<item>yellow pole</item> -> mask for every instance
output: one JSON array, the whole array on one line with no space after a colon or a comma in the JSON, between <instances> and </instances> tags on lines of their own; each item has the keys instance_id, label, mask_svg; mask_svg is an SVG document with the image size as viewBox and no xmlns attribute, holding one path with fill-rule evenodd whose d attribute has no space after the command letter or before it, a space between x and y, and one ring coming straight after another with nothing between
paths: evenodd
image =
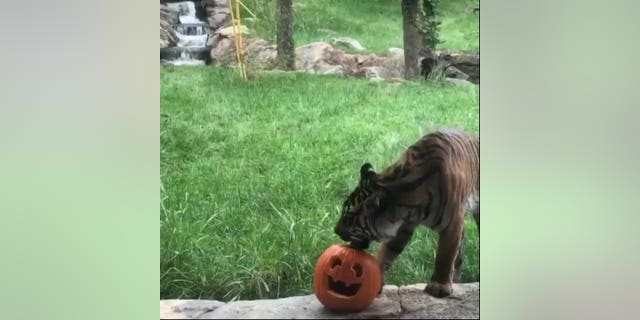
<instances>
[{"instance_id":1,"label":"yellow pole","mask_svg":"<svg viewBox=\"0 0 640 320\"><path fill-rule=\"evenodd\" d=\"M239 1L235 0L235 11L232 0L228 0L228 3L232 20L235 45L236 57L241 78L246 81L246 75L245 68L242 57L242 53L243 49L242 44L242 40L240 26L240 20Z\"/></svg>"},{"instance_id":2,"label":"yellow pole","mask_svg":"<svg viewBox=\"0 0 640 320\"><path fill-rule=\"evenodd\" d=\"M240 46L240 69L242 73L242 77L246 80L247 80L247 72L246 67L244 63L244 57L242 57L242 52L243 54L244 50L242 39L242 31L240 28L241 24L240 15L240 3L243 3L239 0L236 0L236 15L238 18L238 35Z\"/></svg>"},{"instance_id":3,"label":"yellow pole","mask_svg":"<svg viewBox=\"0 0 640 320\"><path fill-rule=\"evenodd\" d=\"M240 71L243 79L246 80L247 79L244 61L243 56L243 50L242 33L240 28L241 24L240 15L240 0L236 0L236 7L237 29L237 33L236 37L238 38L238 45L240 54L239 53L240 59L239 61Z\"/></svg>"}]
</instances>

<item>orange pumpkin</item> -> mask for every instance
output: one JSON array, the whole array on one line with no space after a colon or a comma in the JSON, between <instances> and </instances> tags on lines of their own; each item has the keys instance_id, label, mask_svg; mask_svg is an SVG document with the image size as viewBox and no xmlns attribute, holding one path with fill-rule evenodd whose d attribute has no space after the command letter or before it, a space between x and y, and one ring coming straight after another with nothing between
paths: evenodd
<instances>
[{"instance_id":1,"label":"orange pumpkin","mask_svg":"<svg viewBox=\"0 0 640 320\"><path fill-rule=\"evenodd\" d=\"M352 312L361 311L370 305L377 295L381 285L381 279L380 266L376 259L365 251L356 249L345 244L335 244L326 249L318 258L314 269L313 282L314 293L319 301L326 307L335 311Z\"/></svg>"}]
</instances>

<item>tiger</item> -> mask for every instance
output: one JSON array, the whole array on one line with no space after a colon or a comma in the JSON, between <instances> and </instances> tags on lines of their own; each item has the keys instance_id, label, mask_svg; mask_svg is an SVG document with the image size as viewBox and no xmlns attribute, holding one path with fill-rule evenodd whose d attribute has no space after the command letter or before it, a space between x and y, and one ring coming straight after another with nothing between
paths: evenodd
<instances>
[{"instance_id":1,"label":"tiger","mask_svg":"<svg viewBox=\"0 0 640 320\"><path fill-rule=\"evenodd\" d=\"M437 251L432 275L424 290L429 295L441 298L452 294L453 282L460 282L462 259L461 254L464 235L464 212L471 212L479 232L480 228L479 175L479 137L458 129L443 129L426 134L403 152L399 159L379 173L375 172L372 165L366 161L360 168L360 178L358 184L343 203L340 216L333 230L343 240L360 249L367 249L371 241L379 242L377 257L382 275L382 283L379 293L384 285L384 275L411 239L416 227L422 225L438 233Z\"/></svg>"}]
</instances>

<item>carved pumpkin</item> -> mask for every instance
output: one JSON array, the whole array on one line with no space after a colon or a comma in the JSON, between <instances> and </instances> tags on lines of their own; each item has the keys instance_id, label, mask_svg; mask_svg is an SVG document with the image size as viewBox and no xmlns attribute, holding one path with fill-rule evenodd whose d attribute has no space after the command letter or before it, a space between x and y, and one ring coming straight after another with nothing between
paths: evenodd
<instances>
[{"instance_id":1,"label":"carved pumpkin","mask_svg":"<svg viewBox=\"0 0 640 320\"><path fill-rule=\"evenodd\" d=\"M314 269L313 284L314 292L319 301L327 308L337 311L355 312L363 310L371 304L377 295L381 285L381 276L379 264L376 259L365 251L356 249L345 244L337 244L329 247L318 258Z\"/></svg>"}]
</instances>

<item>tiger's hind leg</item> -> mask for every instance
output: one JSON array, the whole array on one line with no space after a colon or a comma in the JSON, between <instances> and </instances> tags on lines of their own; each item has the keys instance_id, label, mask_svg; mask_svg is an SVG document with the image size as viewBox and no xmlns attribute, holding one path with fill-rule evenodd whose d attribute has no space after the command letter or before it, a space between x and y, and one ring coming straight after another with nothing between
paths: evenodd
<instances>
[{"instance_id":1,"label":"tiger's hind leg","mask_svg":"<svg viewBox=\"0 0 640 320\"><path fill-rule=\"evenodd\" d=\"M462 252L463 250L465 233L463 228L459 247L454 264L453 278L453 282L458 283L460 283L461 278L462 274L462 263L463 265Z\"/></svg>"},{"instance_id":2,"label":"tiger's hind leg","mask_svg":"<svg viewBox=\"0 0 640 320\"><path fill-rule=\"evenodd\" d=\"M395 237L387 242L384 242L378 247L377 258L380 264L381 278L381 285L378 294L380 294L384 285L384 274L390 267L399 254L403 251L407 244L411 240L415 226L405 224L399 228Z\"/></svg>"},{"instance_id":3,"label":"tiger's hind leg","mask_svg":"<svg viewBox=\"0 0 640 320\"><path fill-rule=\"evenodd\" d=\"M478 265L480 264L480 215L480 211L479 200L478 202L472 213L478 229ZM479 267L478 267L477 275L476 276L478 282L480 279L480 274Z\"/></svg>"},{"instance_id":4,"label":"tiger's hind leg","mask_svg":"<svg viewBox=\"0 0 640 320\"><path fill-rule=\"evenodd\" d=\"M434 270L431 278L424 291L435 297L445 297L450 295L452 291L452 277L454 264L459 250L463 228L463 210L462 206L454 206L449 208L443 214L451 215L451 220L445 229L439 232L439 236L436 256Z\"/></svg>"}]
</instances>

